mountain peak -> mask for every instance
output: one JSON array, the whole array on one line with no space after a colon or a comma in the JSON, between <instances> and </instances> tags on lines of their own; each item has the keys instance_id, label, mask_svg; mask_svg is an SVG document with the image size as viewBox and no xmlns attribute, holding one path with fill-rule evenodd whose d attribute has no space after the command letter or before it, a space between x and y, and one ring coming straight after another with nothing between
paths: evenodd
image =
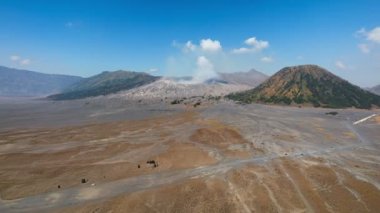
<instances>
[{"instance_id":1,"label":"mountain peak","mask_svg":"<svg viewBox=\"0 0 380 213\"><path fill-rule=\"evenodd\" d=\"M239 93L229 95L228 97L232 99L247 103L258 102L280 104L311 104L315 106L338 108L350 107L363 108L371 108L372 105L380 106L380 97L369 92L363 90L357 86L353 85L328 71L328 70L316 65L300 65L298 66L286 67L282 69L270 78L254 89Z\"/></svg>"},{"instance_id":2,"label":"mountain peak","mask_svg":"<svg viewBox=\"0 0 380 213\"><path fill-rule=\"evenodd\" d=\"M246 72L223 73L218 73L220 77L220 79L229 83L234 84L246 85L251 87L252 88L253 88L257 86L268 78L268 76L254 69L252 69Z\"/></svg>"},{"instance_id":3,"label":"mountain peak","mask_svg":"<svg viewBox=\"0 0 380 213\"><path fill-rule=\"evenodd\" d=\"M277 73L275 74L286 75L308 74L313 76L317 78L322 78L320 77L327 76L334 77L338 79L342 80L342 79L325 69L317 65L309 64L305 65L301 65L293 66L286 67L282 69Z\"/></svg>"}]
</instances>

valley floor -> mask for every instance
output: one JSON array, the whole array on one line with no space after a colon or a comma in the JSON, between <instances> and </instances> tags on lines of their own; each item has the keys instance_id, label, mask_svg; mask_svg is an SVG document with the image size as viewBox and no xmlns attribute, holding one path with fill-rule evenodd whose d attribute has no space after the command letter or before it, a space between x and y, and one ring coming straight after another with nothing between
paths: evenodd
<instances>
[{"instance_id":1,"label":"valley floor","mask_svg":"<svg viewBox=\"0 0 380 213\"><path fill-rule=\"evenodd\" d=\"M380 207L380 110L340 110L253 105L239 105L225 101L200 100L202 104L195 107L191 104L171 104L171 100L147 101L128 101L117 99L96 98L74 101L16 100L0 99L0 212L378 212ZM373 114L377 115L355 126L354 122ZM337 115L325 115L331 111L338 111ZM146 163L152 160L156 163Z\"/></svg>"}]
</instances>

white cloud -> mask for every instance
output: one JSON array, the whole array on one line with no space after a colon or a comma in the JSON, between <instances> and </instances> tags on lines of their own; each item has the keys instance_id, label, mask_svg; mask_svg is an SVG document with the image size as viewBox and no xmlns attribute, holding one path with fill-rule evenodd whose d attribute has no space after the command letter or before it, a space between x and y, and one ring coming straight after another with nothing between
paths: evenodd
<instances>
[{"instance_id":1,"label":"white cloud","mask_svg":"<svg viewBox=\"0 0 380 213\"><path fill-rule=\"evenodd\" d=\"M12 55L11 57L10 55L10 60L20 65L29 65L31 62L31 60L27 58L23 58L17 55Z\"/></svg>"},{"instance_id":2,"label":"white cloud","mask_svg":"<svg viewBox=\"0 0 380 213\"><path fill-rule=\"evenodd\" d=\"M374 42L379 43L380 43L380 27L377 27L367 33L367 39Z\"/></svg>"},{"instance_id":3,"label":"white cloud","mask_svg":"<svg viewBox=\"0 0 380 213\"><path fill-rule=\"evenodd\" d=\"M20 64L23 65L28 65L32 62L31 61L30 59L24 59L20 61Z\"/></svg>"},{"instance_id":4,"label":"white cloud","mask_svg":"<svg viewBox=\"0 0 380 213\"><path fill-rule=\"evenodd\" d=\"M259 51L268 47L269 46L269 42L268 41L258 40L254 37L252 37L248 39L244 42L248 45L252 46L255 50Z\"/></svg>"},{"instance_id":5,"label":"white cloud","mask_svg":"<svg viewBox=\"0 0 380 213\"><path fill-rule=\"evenodd\" d=\"M361 29L355 32L355 36L359 37L360 36L365 36L366 32L365 28L361 28Z\"/></svg>"},{"instance_id":6,"label":"white cloud","mask_svg":"<svg viewBox=\"0 0 380 213\"><path fill-rule=\"evenodd\" d=\"M201 39L199 45L192 43L191 39L184 44L178 43L176 40L172 41L172 46L178 48L182 49L183 53L196 52L197 50L201 50L197 52L199 53L206 52L217 52L222 50L222 48L221 43L217 40L205 39Z\"/></svg>"},{"instance_id":7,"label":"white cloud","mask_svg":"<svg viewBox=\"0 0 380 213\"><path fill-rule=\"evenodd\" d=\"M15 55L11 55L13 56L10 56L10 60L13 61L19 61L20 60L20 56Z\"/></svg>"},{"instance_id":8,"label":"white cloud","mask_svg":"<svg viewBox=\"0 0 380 213\"><path fill-rule=\"evenodd\" d=\"M238 54L249 53L247 52L252 52L252 49L247 48L243 47L242 48L234 49L233 48L232 53Z\"/></svg>"},{"instance_id":9,"label":"white cloud","mask_svg":"<svg viewBox=\"0 0 380 213\"><path fill-rule=\"evenodd\" d=\"M273 62L273 58L271 57L263 57L260 59L262 62L269 63Z\"/></svg>"},{"instance_id":10,"label":"white cloud","mask_svg":"<svg viewBox=\"0 0 380 213\"><path fill-rule=\"evenodd\" d=\"M359 44L358 47L362 52L366 54L370 53L370 49L367 44Z\"/></svg>"},{"instance_id":11,"label":"white cloud","mask_svg":"<svg viewBox=\"0 0 380 213\"><path fill-rule=\"evenodd\" d=\"M253 52L258 52L269 47L269 42L267 41L261 40L257 40L257 38L256 37L253 37L246 39L244 43L249 46L250 46L249 48L245 47L242 47L237 49L233 49L232 52L233 53L239 54Z\"/></svg>"},{"instance_id":12,"label":"white cloud","mask_svg":"<svg viewBox=\"0 0 380 213\"><path fill-rule=\"evenodd\" d=\"M159 71L160 70L156 68L152 68L147 71L150 73L154 73Z\"/></svg>"},{"instance_id":13,"label":"white cloud","mask_svg":"<svg viewBox=\"0 0 380 213\"><path fill-rule=\"evenodd\" d=\"M380 45L380 27L376 27L369 31L368 31L364 28L362 28L356 32L356 35L360 36L364 36L368 41L373 41L371 42L379 43Z\"/></svg>"},{"instance_id":14,"label":"white cloud","mask_svg":"<svg viewBox=\"0 0 380 213\"><path fill-rule=\"evenodd\" d=\"M300 55L295 58L298 60L303 60L305 58L301 55Z\"/></svg>"},{"instance_id":15,"label":"white cloud","mask_svg":"<svg viewBox=\"0 0 380 213\"><path fill-rule=\"evenodd\" d=\"M185 52L195 51L196 49L196 45L193 44L192 41L187 41L183 49L184 53Z\"/></svg>"},{"instance_id":16,"label":"white cloud","mask_svg":"<svg viewBox=\"0 0 380 213\"><path fill-rule=\"evenodd\" d=\"M347 66L341 61L339 60L335 62L335 66L338 68L343 70L347 68Z\"/></svg>"},{"instance_id":17,"label":"white cloud","mask_svg":"<svg viewBox=\"0 0 380 213\"><path fill-rule=\"evenodd\" d=\"M219 41L217 40L206 39L202 39L200 43L201 49L204 51L214 52L218 51L222 49L222 47Z\"/></svg>"}]
</instances>

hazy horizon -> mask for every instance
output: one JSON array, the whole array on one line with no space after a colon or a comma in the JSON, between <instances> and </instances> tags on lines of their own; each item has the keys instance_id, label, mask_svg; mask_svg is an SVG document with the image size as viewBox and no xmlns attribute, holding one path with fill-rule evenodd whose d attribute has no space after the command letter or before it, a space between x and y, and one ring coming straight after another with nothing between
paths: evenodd
<instances>
[{"instance_id":1,"label":"hazy horizon","mask_svg":"<svg viewBox=\"0 0 380 213\"><path fill-rule=\"evenodd\" d=\"M213 1L185 1L180 3L173 1L158 2L154 1L63 1L19 1L4 1L0 3L0 65L15 68L55 74L63 74L87 77L105 71L122 70L141 71L164 76L212 76L212 72L226 72L247 71L253 68L268 75L272 75L283 67L304 64L316 64L353 83L363 87L371 87L380 83L380 14L375 10L380 7L380 2L372 1L319 2L292 1Z\"/></svg>"}]
</instances>

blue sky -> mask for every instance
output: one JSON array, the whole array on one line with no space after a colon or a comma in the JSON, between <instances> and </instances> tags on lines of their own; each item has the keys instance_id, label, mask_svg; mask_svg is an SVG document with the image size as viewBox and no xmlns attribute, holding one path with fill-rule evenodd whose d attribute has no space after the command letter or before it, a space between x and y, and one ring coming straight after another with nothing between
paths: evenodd
<instances>
[{"instance_id":1,"label":"blue sky","mask_svg":"<svg viewBox=\"0 0 380 213\"><path fill-rule=\"evenodd\" d=\"M58 73L85 76L90 76L105 70L115 70L120 69L151 72L156 75L168 75L173 76L190 75L202 69L201 59L206 59L208 69L225 72L244 71L254 68L267 74L272 74L285 66L301 64L317 64L352 82L361 86L372 86L380 83L380 1L326 1L285 0L235 1L189 1L125 1L83 1L1 0L0 5L0 65L39 71L47 73Z\"/></svg>"}]
</instances>

